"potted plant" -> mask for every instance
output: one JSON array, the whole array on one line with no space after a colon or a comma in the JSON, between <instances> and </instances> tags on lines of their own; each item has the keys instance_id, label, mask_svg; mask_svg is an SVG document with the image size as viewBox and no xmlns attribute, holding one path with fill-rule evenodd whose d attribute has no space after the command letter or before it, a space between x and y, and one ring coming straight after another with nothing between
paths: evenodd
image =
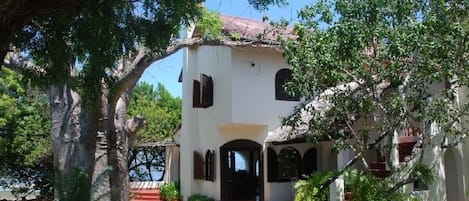
<instances>
[{"instance_id":1,"label":"potted plant","mask_svg":"<svg viewBox=\"0 0 469 201\"><path fill-rule=\"evenodd\" d=\"M164 201L179 201L180 199L180 188L179 183L171 182L172 183L167 183L163 184L160 188L160 194Z\"/></svg>"}]
</instances>

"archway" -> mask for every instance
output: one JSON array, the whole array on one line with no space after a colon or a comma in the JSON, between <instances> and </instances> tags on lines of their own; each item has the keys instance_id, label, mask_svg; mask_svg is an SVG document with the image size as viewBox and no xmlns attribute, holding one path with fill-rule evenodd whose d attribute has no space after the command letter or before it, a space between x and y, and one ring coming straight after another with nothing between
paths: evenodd
<instances>
[{"instance_id":1,"label":"archway","mask_svg":"<svg viewBox=\"0 0 469 201\"><path fill-rule=\"evenodd\" d=\"M444 164L445 176L446 198L447 201L455 201L464 200L464 194L463 181L460 175L463 174L462 170L461 157L458 157L457 152L451 149L447 149L444 155Z\"/></svg>"},{"instance_id":2,"label":"archway","mask_svg":"<svg viewBox=\"0 0 469 201\"><path fill-rule=\"evenodd\" d=\"M233 201L237 201L241 200L246 201L263 201L263 182L262 151L262 146L255 142L248 140L235 140L227 143L220 147L221 189L221 196L222 200Z\"/></svg>"}]
</instances>

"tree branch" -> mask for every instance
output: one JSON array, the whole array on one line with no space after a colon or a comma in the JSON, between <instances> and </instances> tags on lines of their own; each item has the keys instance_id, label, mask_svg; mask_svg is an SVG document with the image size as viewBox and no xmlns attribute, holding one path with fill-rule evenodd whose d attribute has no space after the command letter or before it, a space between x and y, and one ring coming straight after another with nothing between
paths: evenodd
<instances>
[{"instance_id":1,"label":"tree branch","mask_svg":"<svg viewBox=\"0 0 469 201\"><path fill-rule=\"evenodd\" d=\"M414 178L408 178L400 181L391 188L388 190L386 192L385 196L388 196L402 187L407 184L413 183L414 182L418 180Z\"/></svg>"},{"instance_id":2,"label":"tree branch","mask_svg":"<svg viewBox=\"0 0 469 201\"><path fill-rule=\"evenodd\" d=\"M145 127L146 123L147 123L145 119L142 116L138 115L137 116L131 119L127 120L126 124L126 128L129 133L130 136L134 135L137 131L144 127Z\"/></svg>"},{"instance_id":3,"label":"tree branch","mask_svg":"<svg viewBox=\"0 0 469 201\"><path fill-rule=\"evenodd\" d=\"M183 48L192 47L196 47L205 45L210 46L246 47L269 48L281 48L280 44L275 42L267 43L266 41L258 40L242 41L220 40L210 40L202 38L187 38L185 39L178 39L173 41L169 46L163 53L157 54L152 53L148 48L144 47L138 49L138 52L126 71L119 77L117 83L113 86L112 93L113 97L117 97L130 85L136 83L141 76L144 72L150 65L156 61L163 59L175 53Z\"/></svg>"},{"instance_id":4,"label":"tree branch","mask_svg":"<svg viewBox=\"0 0 469 201\"><path fill-rule=\"evenodd\" d=\"M20 74L29 74L31 75L27 75L33 78L38 78L43 77L47 74L46 73L45 69L41 67L23 59L19 54L20 53L15 53L8 56L3 60L3 65L8 68Z\"/></svg>"},{"instance_id":5,"label":"tree branch","mask_svg":"<svg viewBox=\"0 0 469 201\"><path fill-rule=\"evenodd\" d=\"M319 190L322 191L341 175L343 174L345 170L351 167L359 158L359 154L355 155L353 159L352 159L343 167L338 171L338 174L335 174L335 175L328 178L324 183L320 185ZM389 131L384 131L386 132L381 133L374 141L366 146L366 149L369 150L373 148L380 142L388 135L389 135Z\"/></svg>"}]
</instances>

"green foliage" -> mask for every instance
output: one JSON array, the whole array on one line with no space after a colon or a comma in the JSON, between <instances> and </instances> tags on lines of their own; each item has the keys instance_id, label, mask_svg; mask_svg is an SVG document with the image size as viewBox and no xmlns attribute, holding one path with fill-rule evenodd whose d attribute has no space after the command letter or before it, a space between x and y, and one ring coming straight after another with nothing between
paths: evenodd
<instances>
[{"instance_id":1,"label":"green foliage","mask_svg":"<svg viewBox=\"0 0 469 201\"><path fill-rule=\"evenodd\" d=\"M400 191L395 191L391 190L394 186L394 184L390 178L384 179L378 179L369 173L354 169L349 169L343 172L343 176L345 187L345 193L349 193L353 196L353 200L360 201L367 201L371 200L376 201L404 201L414 199L411 195L403 193ZM330 171L329 172L315 173L305 180L298 181L295 185L296 192L295 197L295 201L322 201L329 200L329 189L327 188L320 190L320 186L324 184L329 178L337 176L338 172Z\"/></svg>"},{"instance_id":2,"label":"green foliage","mask_svg":"<svg viewBox=\"0 0 469 201\"><path fill-rule=\"evenodd\" d=\"M37 190L44 196L50 196L52 193L51 178L53 177L50 132L51 125L49 108L46 95L36 88L31 87L28 80L10 70L3 68L0 73L0 157L4 160L0 165L0 178L6 178L8 182L0 182L0 185L11 188L16 192L23 194Z\"/></svg>"},{"instance_id":3,"label":"green foliage","mask_svg":"<svg viewBox=\"0 0 469 201\"><path fill-rule=\"evenodd\" d=\"M112 88L117 78L111 73L115 69L119 60L124 55L132 55L136 47L143 45L151 49L154 54L163 54L173 38L178 36L182 25L186 25L200 14L200 10L198 6L199 0L165 0L157 1L153 0L133 1L107 0L105 1L84 1L80 7L73 12L64 12L49 16L38 17L25 25L21 32L16 34L13 43L37 64L47 70L45 76L34 80L45 86L53 84L68 84L84 94L85 102L93 102L100 100L102 80ZM78 75L70 78L71 67L77 64ZM32 74L25 73L29 77L33 77Z\"/></svg>"},{"instance_id":4,"label":"green foliage","mask_svg":"<svg viewBox=\"0 0 469 201\"><path fill-rule=\"evenodd\" d=\"M207 196L206 195L194 194L195 195L191 195L189 198L188 196L188 201L215 201L214 199Z\"/></svg>"},{"instance_id":5,"label":"green foliage","mask_svg":"<svg viewBox=\"0 0 469 201\"><path fill-rule=\"evenodd\" d=\"M145 82L141 82L136 86L129 106L128 113L129 118L140 114L146 119L147 123L146 127L139 131L134 138L135 142L150 141L161 141L171 136L181 123L181 99L178 97L173 97L160 82L155 90L153 86Z\"/></svg>"},{"instance_id":6,"label":"green foliage","mask_svg":"<svg viewBox=\"0 0 469 201\"><path fill-rule=\"evenodd\" d=\"M285 147L279 152L278 157L278 177L281 178L291 178L299 176L299 173L297 168L300 162L300 160L299 160L301 157L295 149L291 147Z\"/></svg>"},{"instance_id":7,"label":"green foliage","mask_svg":"<svg viewBox=\"0 0 469 201\"><path fill-rule=\"evenodd\" d=\"M258 10L267 10L269 5L277 5L284 6L288 4L288 1L284 0L248 0L249 4L253 5L254 8Z\"/></svg>"},{"instance_id":8,"label":"green foliage","mask_svg":"<svg viewBox=\"0 0 469 201\"><path fill-rule=\"evenodd\" d=\"M334 92L320 98L331 107L311 107L304 110L304 105L298 106L297 111L286 123L295 124L301 117L301 111L309 112L312 117L308 123L310 141L315 142L324 137L335 139L334 147L337 151L349 149L362 158L380 139L378 135L387 136L407 128L421 131L422 149L443 142L429 143L433 139L428 128L433 122L442 127L444 138L461 138L467 135L469 131L458 126L466 124L469 103L460 101L458 97L468 95L455 93L462 87L469 86L469 63L468 59L469 45L467 39L469 20L467 13L469 1L395 1L375 0L355 1L339 0L335 1L323 0L306 7L299 12L300 21L296 24L294 30L299 37L284 41L285 47L284 56L292 69L293 78L287 87L292 94L301 96L310 101L328 89ZM388 185L400 183L397 181L376 183L367 175L360 173L359 177L364 181L357 186L356 192L371 200L383 200L384 189L389 189ZM410 172L419 178L429 174L417 165L412 166ZM387 147L391 141L381 141L382 147ZM332 88L346 83L342 89ZM396 179L407 180L406 175ZM420 162L418 157L413 161ZM385 156L390 153L380 153Z\"/></svg>"},{"instance_id":9,"label":"green foliage","mask_svg":"<svg viewBox=\"0 0 469 201\"><path fill-rule=\"evenodd\" d=\"M349 170L344 173L344 177L345 189L346 192L351 192L353 196L353 200L360 201L367 201L371 200L376 201L406 201L410 199L410 195L399 192L401 191L397 191L387 192L392 188L391 182L387 179L382 180L377 178L369 173L363 172L356 169L352 169L354 170Z\"/></svg>"},{"instance_id":10,"label":"green foliage","mask_svg":"<svg viewBox=\"0 0 469 201\"><path fill-rule=\"evenodd\" d=\"M221 39L222 35L222 27L223 23L218 13L211 11L207 10L206 8L202 8L202 14L197 21L196 27L197 25L197 27L200 31L203 37L207 38L208 39Z\"/></svg>"},{"instance_id":11,"label":"green foliage","mask_svg":"<svg viewBox=\"0 0 469 201\"><path fill-rule=\"evenodd\" d=\"M173 182L169 183L166 183L161 186L160 187L160 194L165 201L173 201L180 198L180 188L179 183Z\"/></svg>"},{"instance_id":12,"label":"green foliage","mask_svg":"<svg viewBox=\"0 0 469 201\"><path fill-rule=\"evenodd\" d=\"M230 32L232 40L239 41L241 38L241 34L236 32L232 32L231 34Z\"/></svg>"},{"instance_id":13,"label":"green foliage","mask_svg":"<svg viewBox=\"0 0 469 201\"><path fill-rule=\"evenodd\" d=\"M429 169L429 167L421 163L417 163L412 170L410 178L417 182L421 182L424 185L428 185L435 180L435 176L431 169Z\"/></svg>"},{"instance_id":14,"label":"green foliage","mask_svg":"<svg viewBox=\"0 0 469 201\"><path fill-rule=\"evenodd\" d=\"M59 193L56 198L61 201L76 201L89 200L90 192L86 192L92 188L85 186L89 185L89 176L87 171L78 169L73 169L65 183L62 183L56 180L55 183L54 188L56 188L58 193ZM59 175L64 173L59 171L55 171L55 174ZM54 178L65 178L60 176Z\"/></svg>"},{"instance_id":15,"label":"green foliage","mask_svg":"<svg viewBox=\"0 0 469 201\"><path fill-rule=\"evenodd\" d=\"M153 178L151 174L151 170L164 171L164 166L165 154L164 149L151 147L138 147L139 143L161 141L173 136L176 129L178 129L181 123L181 99L178 97L172 97L162 84L158 83L157 87L145 82L141 82L135 87L128 111L129 119L136 115L141 115L145 118L147 123L145 127L138 131L132 140L135 145L133 149L129 151L129 174L132 181L155 181L161 178Z\"/></svg>"},{"instance_id":16,"label":"green foliage","mask_svg":"<svg viewBox=\"0 0 469 201\"><path fill-rule=\"evenodd\" d=\"M327 181L328 178L336 174L335 172L321 172L319 173L315 173L311 174L311 176L305 180L299 180L295 185L296 192L295 197L295 201L324 201L329 200L329 188L326 188L321 191L320 190L320 185Z\"/></svg>"}]
</instances>

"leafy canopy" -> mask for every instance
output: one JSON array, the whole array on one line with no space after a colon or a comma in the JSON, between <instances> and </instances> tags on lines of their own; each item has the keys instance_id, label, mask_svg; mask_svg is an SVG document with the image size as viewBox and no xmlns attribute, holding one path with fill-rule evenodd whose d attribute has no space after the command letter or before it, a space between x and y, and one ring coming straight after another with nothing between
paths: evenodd
<instances>
[{"instance_id":1,"label":"leafy canopy","mask_svg":"<svg viewBox=\"0 0 469 201\"><path fill-rule=\"evenodd\" d=\"M73 11L61 12L51 16L39 17L24 26L23 30L15 35L14 44L19 48L37 64L46 70L45 76L35 80L47 86L56 83L65 83L78 89L90 100L98 100L102 81L111 89L117 78L114 72L120 59L124 56L132 55L137 47L144 46L152 50L152 54L163 54L172 40L178 36L181 27L188 24L200 14L200 10L198 6L199 0L153 0L133 1L107 0L105 1L84 1L79 9ZM78 75L69 76L73 65L77 71ZM33 77L31 73L27 75Z\"/></svg>"},{"instance_id":2,"label":"leafy canopy","mask_svg":"<svg viewBox=\"0 0 469 201\"><path fill-rule=\"evenodd\" d=\"M160 82L155 89L153 85L146 82L139 82L136 87L133 94L128 111L128 116L131 117L138 115L142 115L146 119L147 123L145 127L137 132L136 136L134 136L134 142L159 141L171 136L176 129L181 125L181 99L178 97L173 97Z\"/></svg>"},{"instance_id":3,"label":"leafy canopy","mask_svg":"<svg viewBox=\"0 0 469 201\"><path fill-rule=\"evenodd\" d=\"M342 0L333 1L321 0L299 11L300 20L295 26L296 38L285 42L284 56L292 68L293 80L287 87L294 96L306 97L307 101L317 98L319 94L329 89L334 93L321 97L331 108L317 107L298 108L298 112L286 122L290 124L308 124L309 128L308 136L311 142L318 143L323 137L336 139L334 145L337 150L350 149L366 168L366 151L378 146L382 155L389 156L390 140L386 141L384 137L405 129L419 131L423 149L434 139L428 128L433 124L441 125L443 139L454 139L448 144L440 143L443 149L447 146L455 146L467 133L468 129L459 129L459 125L466 125L468 103L458 101L465 100L460 87L469 86L469 43L467 43L469 26L468 1L421 1L411 0L399 1L377 0L354 1ZM306 111L312 118L307 122L301 122L302 111ZM400 180L386 186L390 191L392 186L399 186ZM401 167L392 167L393 172L405 171ZM347 83L341 90L332 87ZM410 163L411 168L415 169L419 163Z\"/></svg>"},{"instance_id":4,"label":"leafy canopy","mask_svg":"<svg viewBox=\"0 0 469 201\"><path fill-rule=\"evenodd\" d=\"M453 123L461 123L464 112L467 108L466 103L455 103L455 90L459 87L469 85L469 79L467 31L469 25L468 16L464 13L469 6L468 1L412 1L397 2L384 0L372 1L321 1L300 11L299 15L302 20L294 26L299 38L285 42L286 50L284 54L288 62L293 68L293 79L289 86L291 93L312 99L315 95L339 84L356 82L359 88L337 91L327 99L334 107L324 113L310 108L313 118L310 131L313 136L328 135L324 131L334 123L346 128L348 123L353 124L354 120L379 111L379 125L368 124L364 129L358 130L360 140L365 141L372 140L369 135L372 130L379 133L409 126L416 127L422 131L427 130L422 126L431 122L437 122L447 131L454 134L461 132L454 128ZM377 85L389 82L391 87L385 87L386 93L381 93ZM377 119L367 119L371 123ZM344 139L350 137L343 135Z\"/></svg>"},{"instance_id":5,"label":"leafy canopy","mask_svg":"<svg viewBox=\"0 0 469 201\"><path fill-rule=\"evenodd\" d=\"M0 166L0 178L5 178L8 180L3 183L0 179L0 185L7 187L26 187L24 188L12 188L20 193L25 191L30 192L39 189L42 195L51 195L52 193L50 182L52 171L50 131L51 126L49 108L46 95L36 88L31 87L28 80L10 70L3 68L0 74L0 115L0 158L4 159Z\"/></svg>"},{"instance_id":6,"label":"leafy canopy","mask_svg":"<svg viewBox=\"0 0 469 201\"><path fill-rule=\"evenodd\" d=\"M25 24L22 30L14 36L13 43L26 56L45 69L43 76L34 80L45 86L53 84L66 84L77 89L83 94L87 94L85 101L89 100L94 101L99 100L101 86L103 79L108 88L112 88L118 79L114 73L118 64L122 58L134 55L137 47L145 46L151 50L152 54L161 55L165 54L166 49L173 40L178 37L181 28L199 17L210 23L216 22L216 19L210 20L211 13L202 13L199 4L202 0L145 0L139 1L101 0L99 1L82 1L79 7L73 10L64 10L49 16L40 16ZM286 5L286 0L250 0L249 3L257 9L267 9L268 5ZM35 77L33 72L23 72L27 77ZM78 75L70 76L71 72L78 72Z\"/></svg>"}]
</instances>

